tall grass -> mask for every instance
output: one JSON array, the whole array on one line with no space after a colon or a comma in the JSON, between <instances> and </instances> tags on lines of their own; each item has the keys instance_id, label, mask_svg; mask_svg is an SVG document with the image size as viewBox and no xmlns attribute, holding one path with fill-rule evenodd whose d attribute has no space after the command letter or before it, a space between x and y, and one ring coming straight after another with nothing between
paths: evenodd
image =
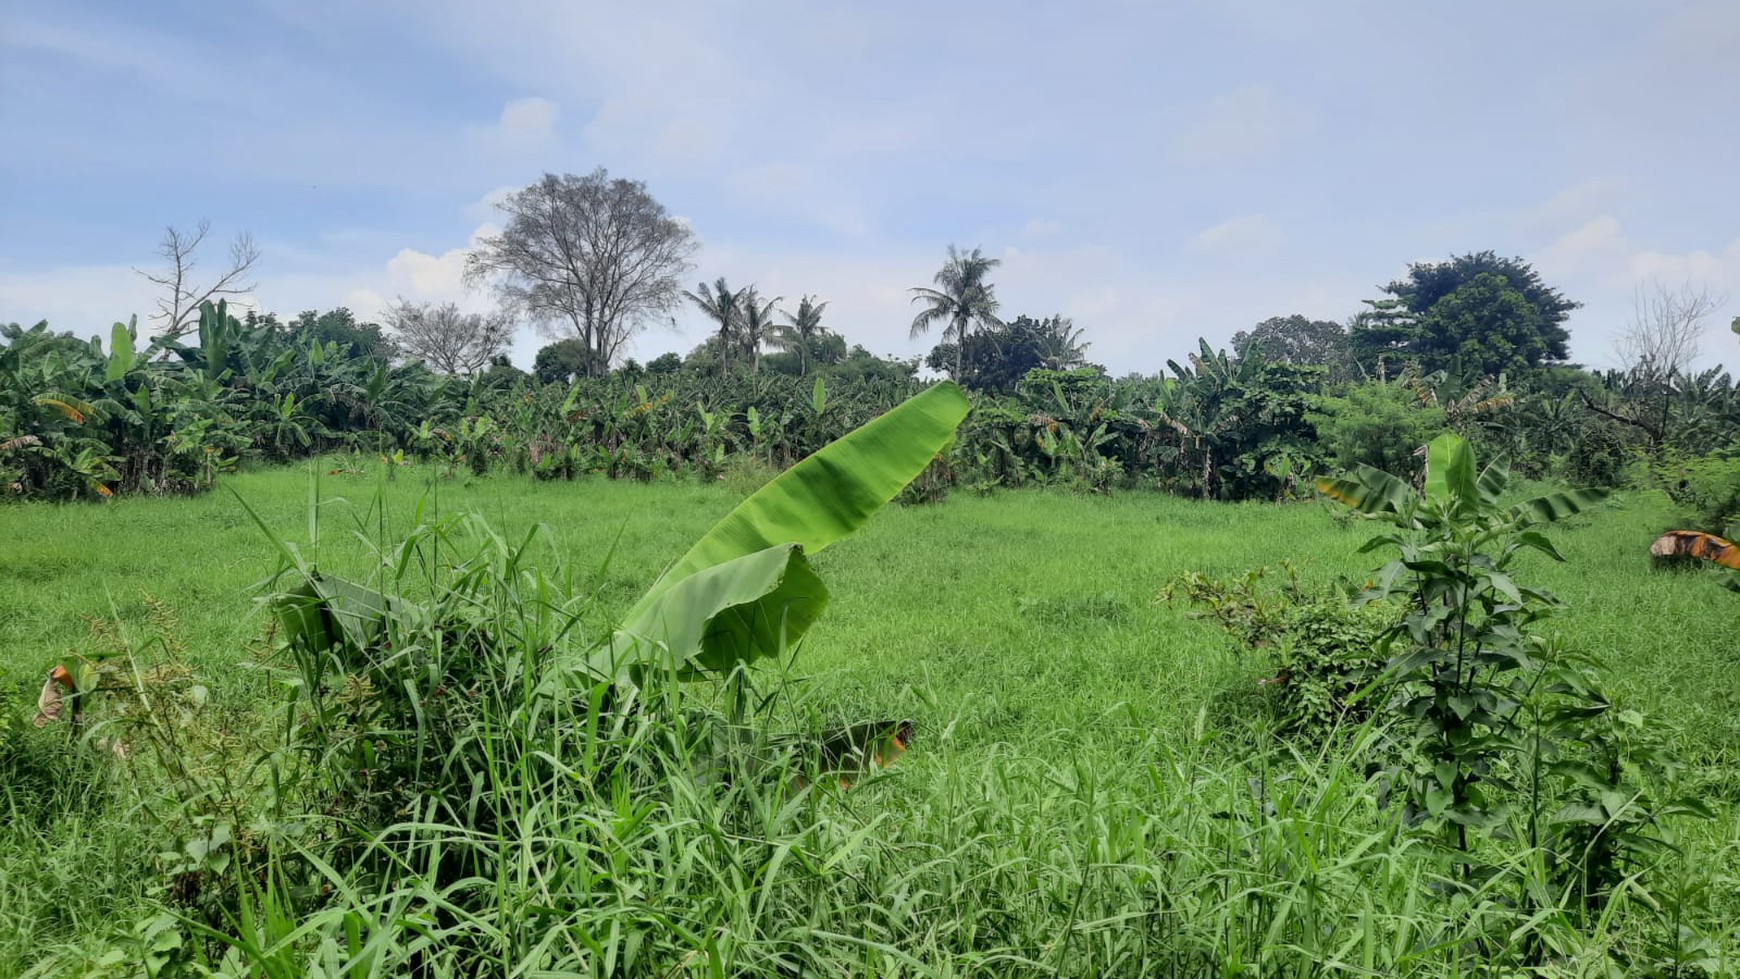
<instances>
[{"instance_id":1,"label":"tall grass","mask_svg":"<svg viewBox=\"0 0 1740 979\"><path fill-rule=\"evenodd\" d=\"M122 621L141 668L165 656L139 590L174 605L181 653L212 686L212 710L245 709L232 738L209 738L210 712L176 740L200 784L218 784L244 815L203 873L202 899L171 889L162 852L186 854L192 821L226 809L188 801L149 759L90 755L69 775L63 732L7 727L0 756L13 792L0 842L0 975L544 976L549 975L1203 976L1729 974L1735 969L1738 845L1731 795L1717 821L1672 826L1679 853L1627 882L1591 917L1525 847L1494 849L1495 875L1466 885L1443 855L1377 808L1367 778L1389 735L1379 719L1307 743L1278 736L1253 689L1266 664L1151 596L1178 570L1228 573L1290 557L1318 580L1363 569L1359 531L1339 528L1318 507L1220 506L1138 496L1094 499L1022 493L888 512L860 537L821 556L836 604L791 661L753 675L758 705L746 729L728 722L724 690L653 684L633 708L560 670L561 652L587 640L734 498L728 487L542 486L507 481L430 487L402 472L394 484L323 484L318 552L307 528L307 478L270 471L238 479L238 489L319 564L414 597L430 614L403 622L393 648L429 651L404 680L423 721L398 727L334 699L324 720L306 694L312 681L337 698L344 686L282 656L237 673L270 625L247 609L246 587L269 577L276 558L241 509L219 499L0 511L19 566L62 545L80 571L28 578L4 600L42 619L0 626L34 641L6 663L8 696L21 700L54 656L91 642L80 612ZM1737 731L1723 707L1739 666L1722 652L1727 596L1695 577L1651 575L1627 545L1661 518L1647 498L1559 536L1569 565L1529 569L1568 601L1562 632L1609 658L1613 678L1635 704L1673 729L1695 779L1730 785ZM799 788L805 757L775 737L864 716L914 716L918 739L901 765L840 793L824 780ZM406 762L407 786L372 783L349 760L365 737ZM445 713L427 699L445 678L472 676L478 696Z\"/></svg>"}]
</instances>

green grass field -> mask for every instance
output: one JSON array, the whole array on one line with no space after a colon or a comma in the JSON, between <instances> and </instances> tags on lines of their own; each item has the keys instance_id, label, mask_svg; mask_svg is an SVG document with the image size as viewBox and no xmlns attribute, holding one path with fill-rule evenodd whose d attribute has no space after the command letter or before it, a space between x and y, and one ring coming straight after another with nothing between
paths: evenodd
<instances>
[{"instance_id":1,"label":"green grass field","mask_svg":"<svg viewBox=\"0 0 1740 979\"><path fill-rule=\"evenodd\" d=\"M1217 627L1155 600L1158 590L1184 570L1224 575L1288 560L1311 583L1364 574L1382 558L1356 553L1370 528L1334 517L1328 504L1209 504L1145 494L1099 497L1012 491L889 510L814 561L834 600L789 667L795 711L830 720L912 717L917 741L892 773L817 810L814 847L836 861L787 893L750 879L739 908L717 912L738 943L731 971L781 973L781 957L846 974L1458 974L1477 953L1456 947L1450 922L1485 912L1432 907L1429 861L1386 833L1368 792L1339 748L1263 741L1259 681L1273 672L1262 652L1237 651ZM397 540L423 514L477 511L509 539L546 525L536 562L564 570L576 593L597 593L603 617L630 604L667 563L742 497L724 484L538 483L515 477L438 481L430 470L405 468L394 475L310 475L306 468L247 471L202 498L0 508L0 671L5 711L27 718L43 674L62 657L90 650L95 620L137 645L162 632L211 689L210 711L246 715L269 696L264 672L251 668L268 633L257 587L278 568L274 549L227 487L327 571L364 574L375 542ZM1555 592L1569 607L1547 627L1600 658L1622 702L1663 727L1686 767L1680 778L1717 810L1717 819L1676 824L1685 848L1669 880L1704 889L1683 923L1731 969L1740 853L1740 656L1732 639L1740 603L1709 575L1653 572L1646 545L1673 517L1664 500L1630 494L1551 531L1568 562L1528 559L1518 575ZM18 975L44 960L73 975L106 935L159 913L166 899L149 866L162 841L124 809L0 832L0 975ZM1615 922L1592 924L1560 974L1573 974L1628 939ZM628 972L704 974L651 954ZM802 924L823 953L778 952ZM319 495L319 541L311 540L310 501ZM1299 788L1274 811L1278 785Z\"/></svg>"}]
</instances>

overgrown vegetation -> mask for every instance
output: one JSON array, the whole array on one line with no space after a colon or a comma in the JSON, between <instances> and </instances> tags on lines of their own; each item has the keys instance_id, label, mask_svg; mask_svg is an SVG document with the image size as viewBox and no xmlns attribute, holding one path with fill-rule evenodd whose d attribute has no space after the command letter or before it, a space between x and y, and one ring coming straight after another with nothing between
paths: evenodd
<instances>
[{"instance_id":1,"label":"overgrown vegetation","mask_svg":"<svg viewBox=\"0 0 1740 979\"><path fill-rule=\"evenodd\" d=\"M7 780L39 815L4 829L7 929L0 971L105 975L508 974L515 966L592 974L1105 974L1114 972L1320 974L1338 961L1400 976L1493 973L1720 975L1732 969L1733 797L1722 793L1734 743L1724 664L1690 652L1722 635L1704 609L1726 597L1708 583L1656 576L1624 541L1665 512L1647 498L1553 536L1565 565L1519 557L1512 580L1560 593L1570 610L1549 621L1564 635L1536 648L1552 692L1520 701L1518 728L1482 785L1514 803L1500 832L1476 834L1465 857L1431 824L1408 830L1368 778L1404 758L1413 736L1369 678L1326 674L1339 705L1312 728L1282 725L1307 646L1335 661L1395 621L1401 605L1349 606L1334 579L1366 580L1366 557L1318 508L1020 494L887 513L863 538L823 557L835 604L795 656L755 666L739 699L730 680L643 683L632 704L561 667L622 621L657 569L735 500L727 489L441 478L440 468L373 464L369 474L318 475L320 519L293 550L393 609L359 665L321 671L290 649L253 658L219 635L287 637L264 616L237 621L243 586L271 571L271 547L229 494L108 509L147 541L194 520L215 554L253 555L219 594L188 590L190 567L142 577L177 601L142 601L126 573L99 571L111 595L96 631L73 613L58 627L48 587L16 594L7 643L86 652L116 688L85 705L81 751L68 753L69 730L27 723L46 658L8 674ZM1234 586L1229 609L1254 589L1264 610L1247 618L1304 627L1235 656L1178 611L1143 601L1151 584L1187 571L1282 565ZM822 729L879 716L916 718L915 748L896 770L845 791L786 779L814 765L803 747ZM301 523L310 475L273 471L235 480L276 534ZM1594 675L1573 650L1618 642L1629 654ZM13 559L38 565L39 547L65 532L32 523ZM1697 785L1720 821L1677 808ZM119 567L162 558L145 553L109 557ZM295 594L308 579L299 571L273 590ZM452 515L410 514L419 497ZM486 525L464 503L505 512Z\"/></svg>"}]
</instances>

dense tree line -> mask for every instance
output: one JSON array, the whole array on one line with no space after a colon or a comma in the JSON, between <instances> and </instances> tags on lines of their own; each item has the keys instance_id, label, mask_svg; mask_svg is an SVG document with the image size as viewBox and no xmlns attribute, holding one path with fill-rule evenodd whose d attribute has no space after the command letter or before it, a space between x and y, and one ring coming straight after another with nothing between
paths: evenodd
<instances>
[{"instance_id":1,"label":"dense tree line","mask_svg":"<svg viewBox=\"0 0 1740 979\"><path fill-rule=\"evenodd\" d=\"M496 314L398 301L383 326L359 321L347 310L233 317L220 300L183 317L189 286L172 275L163 335L147 341L135 325L115 325L107 343L12 324L0 336L0 483L16 498L194 491L245 459L282 460L336 450L439 459L481 472L500 465L544 477L715 475L733 457L784 466L920 388L920 364L972 390L976 408L951 451L921 483L922 491L1050 484L1097 490L1142 486L1211 499L1288 499L1315 473L1364 465L1399 473L1418 469L1418 448L1443 431L1461 434L1485 453L1505 453L1522 474L1613 486L1627 479L1657 482L1697 505L1717 530L1740 506L1740 465L1725 462L1740 433L1740 395L1725 371L1690 371L1705 320L1720 303L1694 288L1645 294L1623 341L1627 367L1599 373L1568 365L1567 315L1577 307L1523 261L1484 251L1413 265L1345 324L1283 314L1235 334L1229 351L1207 343L1152 374L1114 378L1088 360L1087 329L1062 316L1004 315L994 280L999 260L952 246L931 283L913 288L913 337L936 331L940 342L920 361L879 358L828 326L826 298L805 294L794 304L721 277L680 288L695 242L639 184L596 171L584 177L550 175L504 201L505 231L478 244L467 270L502 300ZM645 364L618 358L623 344L650 320L684 305L708 320L712 335L686 355L666 353ZM539 351L529 375L503 357L515 317L537 320L557 339ZM165 244L165 255L188 260L202 233ZM258 255L247 249L233 256L244 273Z\"/></svg>"}]
</instances>

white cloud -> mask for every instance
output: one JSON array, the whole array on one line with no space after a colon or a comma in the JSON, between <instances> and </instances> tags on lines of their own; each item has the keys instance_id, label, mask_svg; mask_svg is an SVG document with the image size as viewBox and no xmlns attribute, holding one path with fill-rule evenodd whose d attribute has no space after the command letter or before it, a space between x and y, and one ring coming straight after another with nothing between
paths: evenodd
<instances>
[{"instance_id":1,"label":"white cloud","mask_svg":"<svg viewBox=\"0 0 1740 979\"><path fill-rule=\"evenodd\" d=\"M1686 281L1714 283L1728 290L1740 285L1740 238L1736 238L1718 252L1700 249L1684 253L1673 253L1650 249L1640 250L1630 257L1629 268L1632 276L1639 280L1657 279L1671 283Z\"/></svg>"},{"instance_id":2,"label":"white cloud","mask_svg":"<svg viewBox=\"0 0 1740 979\"><path fill-rule=\"evenodd\" d=\"M528 154L550 150L557 142L556 126L560 116L560 107L555 101L541 97L525 97L506 102L495 124L478 130L479 141L487 149L499 153Z\"/></svg>"},{"instance_id":3,"label":"white cloud","mask_svg":"<svg viewBox=\"0 0 1740 979\"><path fill-rule=\"evenodd\" d=\"M1675 252L1639 244L1613 215L1603 214L1560 236L1533 258L1546 280L1584 306L1572 313L1568 321L1573 357L1589 364L1615 366L1614 341L1631 318L1636 291L1657 282L1673 288L1685 284L1727 300L1728 306L1717 310L1708 322L1711 327L1726 323L1735 313L1733 297L1740 296L1740 237L1716 250L1703 249ZM1706 366L1731 357L1727 343L1707 345Z\"/></svg>"},{"instance_id":4,"label":"white cloud","mask_svg":"<svg viewBox=\"0 0 1740 979\"><path fill-rule=\"evenodd\" d=\"M1556 238L1537 258L1543 274L1553 277L1570 277L1594 267L1605 265L1611 267L1615 258L1623 255L1628 247L1623 229L1619 221L1611 215L1603 214Z\"/></svg>"},{"instance_id":5,"label":"white cloud","mask_svg":"<svg viewBox=\"0 0 1740 979\"><path fill-rule=\"evenodd\" d=\"M1035 216L1027 221L1022 230L1022 234L1027 237L1034 238L1050 236L1061 232L1063 226L1060 221L1046 219Z\"/></svg>"},{"instance_id":6,"label":"white cloud","mask_svg":"<svg viewBox=\"0 0 1740 979\"><path fill-rule=\"evenodd\" d=\"M1194 117L1172 142L1171 155L1174 162L1187 166L1237 165L1254 162L1270 155L1313 130L1316 118L1306 106L1289 101L1276 93L1272 86L1260 84L1244 86L1215 97L1195 113Z\"/></svg>"},{"instance_id":7,"label":"white cloud","mask_svg":"<svg viewBox=\"0 0 1740 979\"><path fill-rule=\"evenodd\" d=\"M1582 224L1599 215L1603 216L1616 206L1629 188L1629 182L1619 177L1607 176L1589 179L1559 191L1547 200L1526 210L1518 217L1516 224L1524 234L1562 235L1567 227Z\"/></svg>"},{"instance_id":8,"label":"white cloud","mask_svg":"<svg viewBox=\"0 0 1740 979\"><path fill-rule=\"evenodd\" d=\"M1200 254L1230 259L1249 259L1271 254L1285 243L1286 237L1279 227L1263 215L1247 215L1234 218L1203 230L1191 238L1189 245L1191 250Z\"/></svg>"}]
</instances>

